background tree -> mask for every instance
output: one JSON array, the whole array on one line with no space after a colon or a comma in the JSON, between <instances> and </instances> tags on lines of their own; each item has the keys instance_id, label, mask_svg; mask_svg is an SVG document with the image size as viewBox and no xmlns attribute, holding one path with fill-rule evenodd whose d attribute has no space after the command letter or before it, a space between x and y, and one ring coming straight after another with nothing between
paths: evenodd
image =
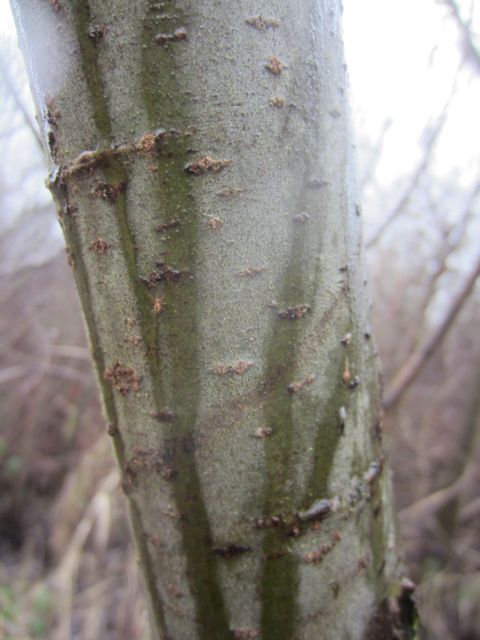
<instances>
[{"instance_id":1,"label":"background tree","mask_svg":"<svg viewBox=\"0 0 480 640\"><path fill-rule=\"evenodd\" d=\"M154 637L250 637L279 638L353 637L389 637L407 621L391 611L389 597L401 596L394 577L396 569L388 474L382 474L381 423L359 252L359 220L353 192L338 3L273 3L268 16L257 15L251 4L182 3L46 3L32 0L14 8L52 167L50 185L56 199L88 331L109 426L122 475L147 594Z\"/></svg>"}]
</instances>

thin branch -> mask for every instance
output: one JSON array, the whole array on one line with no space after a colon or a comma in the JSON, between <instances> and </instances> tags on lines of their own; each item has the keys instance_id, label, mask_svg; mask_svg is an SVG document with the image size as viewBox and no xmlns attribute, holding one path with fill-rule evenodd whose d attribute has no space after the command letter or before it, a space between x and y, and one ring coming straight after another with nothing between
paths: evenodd
<instances>
[{"instance_id":1,"label":"thin branch","mask_svg":"<svg viewBox=\"0 0 480 640\"><path fill-rule=\"evenodd\" d=\"M76 370L72 368L61 365L57 365L47 362L39 362L32 365L18 365L0 369L0 384L4 384L9 383L16 379L24 377L42 377L46 375L55 377L72 382L79 383L86 386L93 384L93 378L89 375Z\"/></svg>"},{"instance_id":2,"label":"thin branch","mask_svg":"<svg viewBox=\"0 0 480 640\"><path fill-rule=\"evenodd\" d=\"M369 249L375 245L380 240L384 233L390 225L405 209L412 195L417 187L431 160L432 152L447 119L449 109L456 90L458 76L461 66L459 66L456 71L453 80L451 90L439 116L435 124L429 133L427 141L424 149L422 158L417 167L411 176L410 180L403 193L394 208L387 216L374 233L370 239L366 241L366 248ZM426 127L427 132L429 127ZM423 136L425 136L425 130Z\"/></svg>"},{"instance_id":3,"label":"thin branch","mask_svg":"<svg viewBox=\"0 0 480 640\"><path fill-rule=\"evenodd\" d=\"M477 48L473 40L472 32L470 26L462 19L458 5L455 0L444 0L444 4L449 8L453 19L460 33L465 58L472 62L477 72L480 72L480 52Z\"/></svg>"},{"instance_id":4,"label":"thin branch","mask_svg":"<svg viewBox=\"0 0 480 640\"><path fill-rule=\"evenodd\" d=\"M465 505L460 509L459 516L459 521L464 522L470 520L477 517L480 513L480 497L477 498Z\"/></svg>"},{"instance_id":5,"label":"thin branch","mask_svg":"<svg viewBox=\"0 0 480 640\"><path fill-rule=\"evenodd\" d=\"M2 56L0 54L0 70L2 74L8 91L12 97L16 106L21 113L23 118L33 137L42 152L44 151L42 141L39 134L38 129L30 117L19 95L15 86L10 77L9 72L5 64Z\"/></svg>"},{"instance_id":6,"label":"thin branch","mask_svg":"<svg viewBox=\"0 0 480 640\"><path fill-rule=\"evenodd\" d=\"M424 517L435 514L460 494L462 489L467 485L473 470L466 468L464 473L451 484L428 495L418 500L412 504L399 511L399 518L402 520L409 518L415 518L417 521L420 516Z\"/></svg>"},{"instance_id":7,"label":"thin branch","mask_svg":"<svg viewBox=\"0 0 480 640\"><path fill-rule=\"evenodd\" d=\"M452 300L442 320L427 338L408 358L387 387L384 397L383 404L384 409L389 410L395 405L406 390L421 372L444 337L469 296L480 273L480 255L474 266L466 278L461 288Z\"/></svg>"},{"instance_id":8,"label":"thin branch","mask_svg":"<svg viewBox=\"0 0 480 640\"><path fill-rule=\"evenodd\" d=\"M71 358L89 362L90 364L91 358L90 353L87 348L81 347L74 345L51 345L50 350L52 356Z\"/></svg>"},{"instance_id":9,"label":"thin branch","mask_svg":"<svg viewBox=\"0 0 480 640\"><path fill-rule=\"evenodd\" d=\"M468 226L475 213L474 206L477 198L480 194L480 181L478 181L469 195L465 204L459 221L452 224L444 233L444 241L437 256L437 266L427 279L425 296L420 304L421 308L426 309L428 308L437 290L437 284L441 277L448 270L448 260L459 247L466 238L468 230Z\"/></svg>"},{"instance_id":10,"label":"thin branch","mask_svg":"<svg viewBox=\"0 0 480 640\"><path fill-rule=\"evenodd\" d=\"M367 164L366 170L359 184L359 193L362 194L366 186L371 182L381 158L385 143L385 139L388 132L392 125L392 120L388 117L384 122L377 141L371 154L368 154L371 156Z\"/></svg>"}]
</instances>

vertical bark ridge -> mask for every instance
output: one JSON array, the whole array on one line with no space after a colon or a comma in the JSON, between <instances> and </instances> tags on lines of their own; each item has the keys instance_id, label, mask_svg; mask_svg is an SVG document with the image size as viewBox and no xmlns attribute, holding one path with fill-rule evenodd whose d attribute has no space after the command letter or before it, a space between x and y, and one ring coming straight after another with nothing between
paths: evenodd
<instances>
[{"instance_id":1,"label":"vertical bark ridge","mask_svg":"<svg viewBox=\"0 0 480 640\"><path fill-rule=\"evenodd\" d=\"M122 162L112 157L102 168L107 184L125 184L124 191L118 194L113 207L123 254L125 260L131 288L136 300L141 332L153 381L158 383L158 339L155 325L151 315L148 294L138 284L137 262L135 240L128 221L127 202L128 174ZM72 2L72 8L76 35L79 44L83 69L91 97L95 125L103 139L102 144L112 143L112 129L101 72L98 62L96 48L87 36L91 18L90 3L86 0ZM138 550L143 568L146 587L150 601L150 613L156 621L155 626L163 632L164 638L168 637L162 603L158 591L148 548L145 539L145 531L140 512L133 497L129 495L129 506ZM118 421L113 392L103 379L105 364L102 353L97 362L98 374L107 415L115 427ZM88 277L81 261L82 249L76 230L72 228L66 237L79 246L73 249L76 258L82 287L88 288ZM101 352L93 311L89 311L89 296L87 292L84 302L85 314L94 351ZM127 461L120 433L114 439L115 451L121 468L125 468Z\"/></svg>"},{"instance_id":2,"label":"vertical bark ridge","mask_svg":"<svg viewBox=\"0 0 480 640\"><path fill-rule=\"evenodd\" d=\"M113 443L115 454L121 469L126 465L125 447L121 434L117 429L118 417L112 388L105 382L104 375L106 364L94 310L91 304L92 299L88 274L84 264L82 244L73 219L67 212L60 216L60 221L68 243L68 247L74 257L75 262L73 271L77 289L82 305L82 310L97 376L97 380L101 391L103 406L109 425L114 431ZM145 541L141 516L137 507L133 500L129 500L129 508L136 546L144 571L144 578L148 592L154 602L151 613L156 622L156 626L167 636L162 602L158 599L155 581L155 577L152 572L148 548ZM58 179L49 185L59 212L64 211L65 203L69 203L68 187Z\"/></svg>"}]
</instances>

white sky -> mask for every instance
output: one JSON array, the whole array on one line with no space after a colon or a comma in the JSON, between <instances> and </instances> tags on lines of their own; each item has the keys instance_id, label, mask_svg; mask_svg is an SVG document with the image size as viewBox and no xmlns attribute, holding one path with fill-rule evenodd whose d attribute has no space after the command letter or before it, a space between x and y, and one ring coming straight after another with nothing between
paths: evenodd
<instances>
[{"instance_id":1,"label":"white sky","mask_svg":"<svg viewBox=\"0 0 480 640\"><path fill-rule=\"evenodd\" d=\"M458 32L445 7L432 0L345 0L344 40L352 87L352 100L355 112L361 111L362 117L361 127L363 135L376 139L387 116L395 122L388 133L388 144L376 179L387 184L395 174L411 169L416 159L415 144L426 122L440 112L450 92L459 59L458 48ZM471 82L471 75L467 71L459 80L458 96L449 115L450 124L442 136L443 153L436 170L447 175L458 160L462 166L461 174L466 182L470 182L473 173L478 174L478 147L477 124L480 105L480 82ZM470 169L465 167L465 159L471 159Z\"/></svg>"}]
</instances>

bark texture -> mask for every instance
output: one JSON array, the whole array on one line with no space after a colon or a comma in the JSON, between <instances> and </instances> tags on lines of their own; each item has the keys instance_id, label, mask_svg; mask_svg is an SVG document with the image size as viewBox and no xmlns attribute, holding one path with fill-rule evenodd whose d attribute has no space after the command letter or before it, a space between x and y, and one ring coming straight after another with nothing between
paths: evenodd
<instances>
[{"instance_id":1,"label":"bark texture","mask_svg":"<svg viewBox=\"0 0 480 640\"><path fill-rule=\"evenodd\" d=\"M341 8L337 0L241 1L147 0L12 0L52 169L50 180L80 296L108 422L123 479L151 615L153 637L174 640L244 638L320 640L391 638L403 625L389 605L399 595L389 481L382 458L379 404L360 254L359 208L355 205L340 24Z\"/></svg>"}]
</instances>

